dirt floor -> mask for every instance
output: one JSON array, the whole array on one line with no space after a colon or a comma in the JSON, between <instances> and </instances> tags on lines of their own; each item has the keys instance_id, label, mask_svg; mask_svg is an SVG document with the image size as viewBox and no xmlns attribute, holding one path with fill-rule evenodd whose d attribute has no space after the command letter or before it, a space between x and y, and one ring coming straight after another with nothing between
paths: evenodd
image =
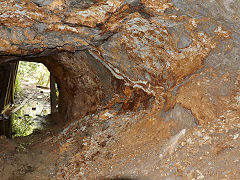
<instances>
[{"instance_id":1,"label":"dirt floor","mask_svg":"<svg viewBox=\"0 0 240 180\"><path fill-rule=\"evenodd\" d=\"M52 130L43 131L26 137L21 137L11 140L1 137L1 154L0 159L1 167L0 171L1 179L21 180L28 179L108 179L119 177L126 177L136 179L238 179L240 175L240 136L240 119L237 113L230 111L226 112L214 121L187 129L183 129L173 136L171 136L171 128L174 124L171 122L160 121L155 117L158 116L147 111L143 111L138 113L128 113L112 117L115 112L104 111L92 116L88 116L78 121L69 124L64 127L59 125Z\"/></svg>"},{"instance_id":2,"label":"dirt floor","mask_svg":"<svg viewBox=\"0 0 240 180\"><path fill-rule=\"evenodd\" d=\"M239 107L238 100L229 105L238 106L234 109L225 111L215 119L204 123L200 123L192 116L191 112L178 105L168 114L163 114L157 111L151 110L143 110L136 112L122 112L114 110L106 109L94 114L88 115L81 119L65 124L62 123L61 116L57 115L49 115L44 118L39 118L46 127L39 130L35 130L31 135L24 137L17 137L13 139L8 139L4 136L0 136L0 179L4 180L49 179L94 179L99 180L119 178L120 179L168 179L238 179L240 176L240 126ZM17 102L23 102L25 98L31 101L30 105L35 105L38 112L39 104L48 104L49 100L49 93L44 91L28 81L21 84L25 90L21 97ZM40 108L45 109L41 105ZM43 97L41 100L39 96Z\"/></svg>"}]
</instances>

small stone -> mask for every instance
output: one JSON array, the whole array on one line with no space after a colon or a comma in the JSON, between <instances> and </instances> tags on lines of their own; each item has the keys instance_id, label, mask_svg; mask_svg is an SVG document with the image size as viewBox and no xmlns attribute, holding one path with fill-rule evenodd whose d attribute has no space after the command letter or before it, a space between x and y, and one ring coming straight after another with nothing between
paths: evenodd
<instances>
[{"instance_id":1,"label":"small stone","mask_svg":"<svg viewBox=\"0 0 240 180\"><path fill-rule=\"evenodd\" d=\"M184 146L185 146L186 142L181 142L181 145Z\"/></svg>"},{"instance_id":2,"label":"small stone","mask_svg":"<svg viewBox=\"0 0 240 180\"><path fill-rule=\"evenodd\" d=\"M6 140L8 138L6 136L2 135L0 136L0 140Z\"/></svg>"},{"instance_id":3,"label":"small stone","mask_svg":"<svg viewBox=\"0 0 240 180\"><path fill-rule=\"evenodd\" d=\"M200 175L196 178L199 179L203 179L205 177L202 175Z\"/></svg>"},{"instance_id":4,"label":"small stone","mask_svg":"<svg viewBox=\"0 0 240 180\"><path fill-rule=\"evenodd\" d=\"M211 138L207 135L202 138L206 141L210 139Z\"/></svg>"},{"instance_id":5,"label":"small stone","mask_svg":"<svg viewBox=\"0 0 240 180\"><path fill-rule=\"evenodd\" d=\"M186 142L189 144L194 144L191 138L188 138Z\"/></svg>"},{"instance_id":6,"label":"small stone","mask_svg":"<svg viewBox=\"0 0 240 180\"><path fill-rule=\"evenodd\" d=\"M233 140L236 140L239 136L239 134L235 134L233 137Z\"/></svg>"},{"instance_id":7,"label":"small stone","mask_svg":"<svg viewBox=\"0 0 240 180\"><path fill-rule=\"evenodd\" d=\"M177 44L177 47L181 49L184 48L188 47L192 42L191 38L190 38L186 36L181 36Z\"/></svg>"},{"instance_id":8,"label":"small stone","mask_svg":"<svg viewBox=\"0 0 240 180\"><path fill-rule=\"evenodd\" d=\"M194 135L199 136L197 137L202 137L203 136L201 132L199 131L195 132L194 131Z\"/></svg>"},{"instance_id":9,"label":"small stone","mask_svg":"<svg viewBox=\"0 0 240 180\"><path fill-rule=\"evenodd\" d=\"M200 175L196 177L198 178L196 179L203 179L204 177L204 175L198 170L195 171Z\"/></svg>"}]
</instances>

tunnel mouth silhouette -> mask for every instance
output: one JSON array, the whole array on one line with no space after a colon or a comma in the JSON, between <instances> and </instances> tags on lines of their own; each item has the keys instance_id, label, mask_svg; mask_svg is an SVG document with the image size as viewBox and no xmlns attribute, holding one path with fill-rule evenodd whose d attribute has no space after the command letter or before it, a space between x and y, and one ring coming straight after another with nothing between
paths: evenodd
<instances>
[{"instance_id":1,"label":"tunnel mouth silhouette","mask_svg":"<svg viewBox=\"0 0 240 180\"><path fill-rule=\"evenodd\" d=\"M82 50L80 51L72 52L64 51L52 53L45 56L36 55L36 57L31 56L27 56L19 58L15 57L0 61L9 64L13 64L22 61L35 62L44 64L50 72L51 76L56 82L59 94L58 99L56 116L58 117L57 123L62 123L63 125L69 122L72 122L80 119L87 115L94 114L98 112L106 110L115 111L117 113L123 113L127 111L138 111L142 109L147 109L151 108L154 101L154 96L146 92L141 88L135 88L128 83L123 79L118 79L106 64L98 60L92 53L87 50Z\"/></svg>"},{"instance_id":2,"label":"tunnel mouth silhouette","mask_svg":"<svg viewBox=\"0 0 240 180\"><path fill-rule=\"evenodd\" d=\"M61 123L64 124L70 121L78 120L78 119L95 112L101 109L112 97L113 91L112 84L113 78L111 74L103 65L99 63L91 56L85 51L82 51L73 53L65 52L59 52L48 56L36 57L18 57L6 58L7 60L0 61L0 67L8 66L7 70L11 70L12 75L11 76L15 78L8 79L10 83L14 86L16 75L16 71L19 61L23 61L41 63L47 68L51 75L51 77L57 85L58 93L56 108L56 110L51 114L55 114L58 118L57 123ZM7 104L13 104L13 100L10 98ZM4 134L8 137L12 137L7 133ZM3 73L7 71L3 71L2 72L0 68L0 73L5 74ZM2 99L6 99L5 95L1 94L3 95ZM2 119L8 118L4 115L3 115ZM13 86L10 93L13 94ZM3 79L8 77L2 76L2 80ZM6 107L3 105L2 111ZM53 108L51 103L52 110Z\"/></svg>"},{"instance_id":3,"label":"tunnel mouth silhouette","mask_svg":"<svg viewBox=\"0 0 240 180\"><path fill-rule=\"evenodd\" d=\"M1 82L0 91L0 105L1 110L0 125L0 134L6 136L10 138L21 136L26 136L31 134L35 131L44 129L51 124L53 119L52 117L58 115L58 95L59 93L57 84L54 77L50 73L47 68L43 64L39 62L23 61L10 61L0 65Z\"/></svg>"}]
</instances>

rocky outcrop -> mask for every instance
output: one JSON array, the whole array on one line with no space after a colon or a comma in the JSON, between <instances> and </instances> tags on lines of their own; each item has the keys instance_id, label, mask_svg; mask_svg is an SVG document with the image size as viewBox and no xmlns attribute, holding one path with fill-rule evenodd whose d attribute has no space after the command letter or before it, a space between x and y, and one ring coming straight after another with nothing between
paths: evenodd
<instances>
[{"instance_id":1,"label":"rocky outcrop","mask_svg":"<svg viewBox=\"0 0 240 180\"><path fill-rule=\"evenodd\" d=\"M105 86L105 90L113 89L108 81L100 81L93 83L97 79L98 73L89 71L84 64L91 59L92 63L87 65L96 69L101 66L111 73L107 76L123 81L124 85L135 89L139 89L156 98L157 107L163 105L163 94L169 92L183 82L188 77L199 70L204 68L207 64L205 60L211 52L225 45L225 51L230 51L235 49L232 36L238 36L234 30L237 25L229 27L229 22L237 22L238 12L230 7L231 3L225 3L209 2L209 7L219 6L218 11L223 13L225 19L217 21L218 13L210 16L204 7L199 6L194 2L185 7L184 2L157 1L113 1L109 0L80 2L76 1L68 1L55 0L51 1L1 1L1 45L0 51L3 61L7 61L6 56L16 59L29 59L34 57L36 61L45 62L49 68L54 70L53 66L61 66L63 72L55 72L59 84L64 84L61 89L69 88L64 95L75 94L68 98L67 104L78 98L80 102L87 102L88 109L98 109L92 107L99 102L104 91L99 92L99 88ZM86 98L85 92L89 92L93 98ZM185 11L184 8L192 6L191 10ZM67 69L70 64L74 64L72 68ZM44 59L49 58L49 60L39 60L35 58ZM85 109L81 106L75 109ZM95 94L90 93L94 89ZM193 9L198 10L193 13ZM75 80L78 75L79 80Z\"/></svg>"},{"instance_id":2,"label":"rocky outcrop","mask_svg":"<svg viewBox=\"0 0 240 180\"><path fill-rule=\"evenodd\" d=\"M67 119L78 119L88 114L94 113L101 109L106 115L99 115L101 121L129 111L149 110L149 114L138 123L126 134L121 135L119 142L126 147L132 143L139 141L147 141L158 137L158 132L165 132L160 135L166 138L172 135L178 135L184 129L213 122L226 112L232 112L239 113L240 94L239 90L240 72L239 54L240 36L239 32L240 24L240 5L238 1L222 0L123 0L116 1L112 0L44 0L6 1L0 0L0 63L16 60L25 60L43 62L54 75L60 88L60 111L65 114ZM91 161L98 156L97 150L86 159ZM76 177L86 177L75 170L72 175L79 173ZM80 153L75 158L74 162L84 155ZM139 137L147 131L145 140ZM66 175L68 170L61 169L61 173ZM146 123L146 128L144 132L140 131ZM97 177L93 170L91 176ZM114 114L110 117L107 110ZM130 172L123 168L122 172ZM105 172L115 174L105 169ZM129 138L128 135L138 136Z\"/></svg>"}]
</instances>

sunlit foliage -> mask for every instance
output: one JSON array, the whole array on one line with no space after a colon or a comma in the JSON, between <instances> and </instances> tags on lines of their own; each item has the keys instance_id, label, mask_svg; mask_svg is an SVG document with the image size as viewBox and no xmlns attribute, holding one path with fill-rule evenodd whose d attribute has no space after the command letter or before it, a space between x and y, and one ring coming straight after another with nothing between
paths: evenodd
<instances>
[{"instance_id":1,"label":"sunlit foliage","mask_svg":"<svg viewBox=\"0 0 240 180\"><path fill-rule=\"evenodd\" d=\"M24 116L24 114L25 108L23 108L17 112L13 114L12 115L12 127L13 137L24 136L30 135L33 131L35 127L34 123L31 121L32 117L30 116Z\"/></svg>"},{"instance_id":2,"label":"sunlit foliage","mask_svg":"<svg viewBox=\"0 0 240 180\"><path fill-rule=\"evenodd\" d=\"M15 94L16 96L20 96L21 95L23 90L20 85L22 80L28 78L26 79L30 79L35 82L36 85L47 86L49 86L50 76L50 74L48 70L44 65L40 63L30 62L20 61L19 64L18 71L15 84Z\"/></svg>"}]
</instances>

